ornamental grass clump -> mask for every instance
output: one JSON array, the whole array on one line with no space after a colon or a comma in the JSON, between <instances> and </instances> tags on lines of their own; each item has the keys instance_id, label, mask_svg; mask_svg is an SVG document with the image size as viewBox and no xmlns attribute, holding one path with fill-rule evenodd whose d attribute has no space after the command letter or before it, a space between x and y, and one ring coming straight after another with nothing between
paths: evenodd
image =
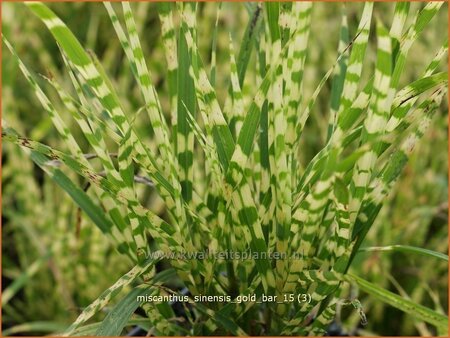
<instances>
[{"instance_id":1,"label":"ornamental grass clump","mask_svg":"<svg viewBox=\"0 0 450 338\"><path fill-rule=\"evenodd\" d=\"M2 132L3 141L17 144L73 201L123 257L135 265L85 308L63 334L121 335L125 326L140 325L156 335L324 335L335 316L336 306L349 305L366 324L366 316L359 300L346 294L349 284L433 327L436 333L447 334L448 316L373 284L350 271L353 261L415 147L425 133L446 96L448 72L438 70L448 48L445 41L419 77L403 87L400 80L407 69L409 51L443 4L431 1L413 15L408 2L397 2L391 23L374 16L374 2L365 2L355 30L348 27L346 12L342 11L339 46L332 66L315 84L305 80L312 22L313 2L246 4L249 20L238 51L234 51L236 39L229 38L229 80L224 90L218 89L219 69L216 65L217 30L222 8L218 4L216 25L212 33L211 65L207 65L198 48L197 3L157 3L166 65L164 73L168 97L163 105L148 66L152 61L144 53L131 4L103 3L109 17L124 55L123 69L132 77L142 97L141 109L132 110L99 58L85 48L61 19L43 3L27 1L26 6L45 24L58 46L71 87L51 74L39 78L31 72L5 35L3 39L61 138L57 146L50 146L20 134L5 119ZM330 89L327 122L318 124L325 138L321 148L308 159L302 137L309 127L317 99ZM166 211L163 215L142 202L141 185L149 186L162 202ZM432 259L449 259L443 254L415 247L396 246L380 248L427 255ZM117 297L121 297L101 323L89 329L87 322ZM181 311L170 302L145 301L145 296L183 296ZM370 38L376 39L374 60L367 59ZM139 306L147 316L139 320L131 317ZM218 301L198 301L200 296L224 296ZM76 135L68 123L76 123L80 132ZM139 125L146 113L146 126ZM80 176L88 185L79 185Z\"/></svg>"}]
</instances>

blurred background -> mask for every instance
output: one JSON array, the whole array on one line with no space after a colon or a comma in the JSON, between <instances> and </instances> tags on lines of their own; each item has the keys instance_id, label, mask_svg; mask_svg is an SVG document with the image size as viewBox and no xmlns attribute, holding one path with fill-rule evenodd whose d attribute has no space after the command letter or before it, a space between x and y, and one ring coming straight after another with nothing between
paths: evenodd
<instances>
[{"instance_id":1,"label":"blurred background","mask_svg":"<svg viewBox=\"0 0 450 338\"><path fill-rule=\"evenodd\" d=\"M16 146L4 142L2 149L2 290L13 285L12 292L2 294L2 329L4 335L42 335L64 329L75 319L80 311L130 268L130 261L116 253L99 231L65 194ZM394 192L390 196L363 246L377 246L400 244L419 246L444 253L448 252L448 165L447 148L448 108L446 99L431 127L415 151ZM448 311L448 267L446 263L432 258L395 253L366 252L358 255L352 269L370 281L424 305L444 312ZM48 6L55 11L74 33L85 48L94 52L112 80L126 111L134 112L144 105L104 6L100 3L53 3ZM56 43L46 28L22 3L2 3L2 32L11 42L26 65L37 74L55 77L69 92L74 93ZM64 145L8 50L2 48L2 120L26 136L64 151ZM335 62L343 3L315 3L314 8L304 83L305 97L309 97L322 77ZM342 307L336 320L340 332L355 335L434 335L427 325L361 293L358 297L362 304L368 320L367 326L361 326L358 314L349 307ZM147 62L164 111L169 116L166 63L160 33L160 24L155 4L140 2L132 5ZM223 3L219 19L217 46L216 88L220 103L224 103L229 82L229 33L237 53L248 19L248 14L243 3ZM399 88L418 78L447 37L447 3L440 11L411 50ZM303 134L302 147L306 164L325 143L329 109L331 80L321 94ZM202 58L207 65L211 63L212 33L214 28L218 3L198 3L198 41ZM51 87L42 79L41 83L50 98L62 112L75 137L88 153L87 143ZM146 206L164 216L164 206L152 188L143 185L140 189L140 198ZM350 36L354 36L363 5L359 3L347 3L346 8L349 20ZM390 26L394 10L394 4L376 3L374 17ZM253 52L244 85L243 92L254 92L257 67ZM370 76L375 58L376 38L372 34L363 76ZM151 140L147 118L140 116L135 124L143 137ZM419 2L412 2L407 26L415 12L424 5ZM86 182L72 175L87 190ZM441 70L447 69L443 62Z\"/></svg>"}]
</instances>

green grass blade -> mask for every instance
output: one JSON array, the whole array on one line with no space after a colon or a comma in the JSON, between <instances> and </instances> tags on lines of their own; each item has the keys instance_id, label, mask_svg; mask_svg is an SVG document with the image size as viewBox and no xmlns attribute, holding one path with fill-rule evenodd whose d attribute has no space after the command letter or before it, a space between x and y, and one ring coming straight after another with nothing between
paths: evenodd
<instances>
[{"instance_id":1,"label":"green grass blade","mask_svg":"<svg viewBox=\"0 0 450 338\"><path fill-rule=\"evenodd\" d=\"M187 109L195 118L196 114L195 86L194 82L189 72L191 64L196 62L196 58L190 50L189 50L185 36L188 30L194 40L196 36L195 29L195 20L189 26L186 21L181 23L178 42L178 57L179 63L177 73L177 89L178 93L177 112L176 137L177 141L176 146L178 163L180 167L179 174L179 178L184 198L187 203L192 199L193 171L192 162L193 164L194 136L187 120ZM196 11L196 5L193 3L186 3L182 5L183 11L188 12L190 17L194 19Z\"/></svg>"},{"instance_id":2,"label":"green grass blade","mask_svg":"<svg viewBox=\"0 0 450 338\"><path fill-rule=\"evenodd\" d=\"M346 72L347 72L348 56L344 55L339 61L338 65L335 69L333 76L330 103L330 114L328 131L328 135L327 139L329 139L335 128L335 125L337 122L336 116L340 106L341 95L343 90ZM338 48L338 53L343 53L350 41L349 35L349 31L347 19L345 3L342 6L342 15L340 32L340 36Z\"/></svg>"},{"instance_id":3,"label":"green grass blade","mask_svg":"<svg viewBox=\"0 0 450 338\"><path fill-rule=\"evenodd\" d=\"M360 80L365 54L367 48L371 22L373 7L373 3L366 1L358 28L358 35L353 42L352 50L349 59L343 87L342 96L341 96L339 109L337 115L339 119L340 114L345 114L345 111L349 108L356 97L357 93L357 88Z\"/></svg>"},{"instance_id":4,"label":"green grass blade","mask_svg":"<svg viewBox=\"0 0 450 338\"><path fill-rule=\"evenodd\" d=\"M161 23L161 33L164 46L167 66L167 75L168 89L170 98L171 118L171 126L173 131L172 134L173 144L176 145L177 129L177 120L178 88L177 90L178 82L178 56L176 30L173 19L172 10L173 12L173 4L166 2L158 2L158 11Z\"/></svg>"},{"instance_id":5,"label":"green grass blade","mask_svg":"<svg viewBox=\"0 0 450 338\"><path fill-rule=\"evenodd\" d=\"M230 77L231 85L230 96L228 96L227 101L225 105L224 112L228 120L229 127L233 135L234 139L236 139L236 135L239 135L242 125L245 116L243 95L239 84L239 80L237 66L235 58L234 53L233 43L230 34Z\"/></svg>"},{"instance_id":6,"label":"green grass blade","mask_svg":"<svg viewBox=\"0 0 450 338\"><path fill-rule=\"evenodd\" d=\"M208 120L203 122L210 124L215 144L221 164L226 172L234 149L234 141L230 130L220 107L215 91L212 86L204 69L203 64L197 50L196 43L194 37L188 28L184 33L189 52L192 57L189 71L194 81L197 98L198 103L205 107L208 118ZM182 16L186 22L195 22L195 17L193 12L184 8Z\"/></svg>"},{"instance_id":7,"label":"green grass blade","mask_svg":"<svg viewBox=\"0 0 450 338\"><path fill-rule=\"evenodd\" d=\"M217 43L218 27L221 10L222 4L222 2L219 2L216 13L216 18L212 37L211 56L211 67L210 74L211 84L214 88L215 87L216 81L216 65Z\"/></svg>"},{"instance_id":8,"label":"green grass blade","mask_svg":"<svg viewBox=\"0 0 450 338\"><path fill-rule=\"evenodd\" d=\"M63 331L65 327L63 323L50 321L35 321L37 322L32 322L16 325L2 331L2 336L15 336L18 334L22 334L31 332L35 333L36 332L54 334L56 334Z\"/></svg>"},{"instance_id":9,"label":"green grass blade","mask_svg":"<svg viewBox=\"0 0 450 338\"><path fill-rule=\"evenodd\" d=\"M250 3L251 9L249 13L249 20L247 24L246 29L242 38L240 48L237 59L237 71L239 80L239 84L241 88L244 84L245 75L248 67L254 44L260 32L262 20L263 18L261 5L258 3Z\"/></svg>"},{"instance_id":10,"label":"green grass blade","mask_svg":"<svg viewBox=\"0 0 450 338\"><path fill-rule=\"evenodd\" d=\"M374 247L364 247L359 249L358 252L397 252L412 253L421 255L429 257L437 258L448 262L448 255L428 249L417 247L406 245L388 245L390 246Z\"/></svg>"},{"instance_id":11,"label":"green grass blade","mask_svg":"<svg viewBox=\"0 0 450 338\"><path fill-rule=\"evenodd\" d=\"M448 317L442 314L420 305L380 287L361 278L353 274L348 274L348 280L356 282L356 283L361 290L390 305L418 319L426 322L437 327L437 328L443 332L448 332Z\"/></svg>"},{"instance_id":12,"label":"green grass blade","mask_svg":"<svg viewBox=\"0 0 450 338\"><path fill-rule=\"evenodd\" d=\"M407 162L410 155L417 143L423 136L430 124L432 116L437 109L446 90L441 90L436 92L433 96L423 102L417 109L423 117L419 122L412 126L412 130L410 130L408 137L403 140L396 151L392 154L390 160L384 166L378 175L372 182L369 188L368 195L364 201L355 223L352 234L352 240L355 241L350 261L351 262L379 212L383 203L383 199L391 190Z\"/></svg>"},{"instance_id":13,"label":"green grass blade","mask_svg":"<svg viewBox=\"0 0 450 338\"><path fill-rule=\"evenodd\" d=\"M138 301L137 302L137 297L145 294L149 290L145 287L137 287L135 288L121 299L108 313L104 320L95 332L95 336L121 336L123 329L127 324L131 316L140 305Z\"/></svg>"},{"instance_id":14,"label":"green grass blade","mask_svg":"<svg viewBox=\"0 0 450 338\"><path fill-rule=\"evenodd\" d=\"M391 50L391 42L389 34L384 27L379 24L377 28L378 47L377 52L377 63L375 73L373 92L367 117L364 123L364 128L361 137L361 142L369 142L379 137L383 133L389 117L390 109L393 98L389 90L391 82L392 67ZM350 218L352 222L356 219L357 213L360 207L376 161L379 145L365 153L356 163L351 185L351 196L349 204Z\"/></svg>"},{"instance_id":15,"label":"green grass blade","mask_svg":"<svg viewBox=\"0 0 450 338\"><path fill-rule=\"evenodd\" d=\"M157 143L164 161L168 161L165 165L165 172L167 177L173 177L175 169L174 158L170 147L168 127L163 115L162 114L159 100L156 94L156 91L152 84L150 74L148 70L140 42L134 18L130 4L127 2L123 2L122 4L128 35L130 46L133 52L133 57L136 65L137 73L137 81L141 89L152 126L155 133L155 139Z\"/></svg>"},{"instance_id":16,"label":"green grass blade","mask_svg":"<svg viewBox=\"0 0 450 338\"><path fill-rule=\"evenodd\" d=\"M92 89L106 111L112 119L122 137L130 127L128 120L120 104L117 100L117 95L111 92L111 88L106 85L106 81L74 35L62 21L46 6L39 2L25 3L46 25L69 59L74 65L80 74ZM180 189L178 185L173 186L175 182L174 172L166 168L165 172L167 180L161 174L164 170L159 169L137 135L133 131L132 136L132 142L138 144L134 149L138 162L142 163L143 167L154 175L155 182L161 183L161 188L160 192L162 197L166 199L172 212L182 217L184 212L176 197ZM138 41L134 41L133 46L140 62L140 68L136 70L141 75L138 82L146 93L145 97L150 107L150 116L153 122L160 127L155 131L161 143L166 139L164 128L163 120L160 119L159 106L154 96L154 91L150 81L149 75L145 72L146 66L142 63L141 50ZM128 14L128 25L133 29L132 14ZM168 167L173 162L167 152L164 157L167 159ZM168 144L162 145L162 151L169 151ZM168 187L167 183L173 187Z\"/></svg>"},{"instance_id":17,"label":"green grass blade","mask_svg":"<svg viewBox=\"0 0 450 338\"><path fill-rule=\"evenodd\" d=\"M102 322L97 322L95 323L89 324L82 326L78 327L72 334L72 336L93 336L96 334L95 333L102 324ZM149 322L148 318L133 318L128 321L127 326L131 326L133 327L137 326L147 331L151 331L152 328ZM61 332L64 328L60 330Z\"/></svg>"},{"instance_id":18,"label":"green grass blade","mask_svg":"<svg viewBox=\"0 0 450 338\"><path fill-rule=\"evenodd\" d=\"M424 77L415 81L399 91L392 104L392 113L390 118L386 127L387 131L390 132L397 128L411 109L421 94L422 94L428 90L445 83L448 81L448 72L441 72L428 76Z\"/></svg>"},{"instance_id":19,"label":"green grass blade","mask_svg":"<svg viewBox=\"0 0 450 338\"><path fill-rule=\"evenodd\" d=\"M106 290L93 302L87 307L83 311L78 317L64 333L64 336L70 336L74 331L78 327L84 323L109 303L109 301L119 293L120 293L122 289L126 287L132 283L155 264L155 260L151 259L147 259L146 261L138 265L137 265L115 282L111 287Z\"/></svg>"},{"instance_id":20,"label":"green grass blade","mask_svg":"<svg viewBox=\"0 0 450 338\"><path fill-rule=\"evenodd\" d=\"M414 22L405 34L400 43L400 46L397 58L395 62L395 67L392 76L392 80L391 87L394 91L400 80L401 75L405 66L407 55L411 47L425 27L439 10L443 3L437 2L428 2L425 6L416 16Z\"/></svg>"},{"instance_id":21,"label":"green grass blade","mask_svg":"<svg viewBox=\"0 0 450 338\"><path fill-rule=\"evenodd\" d=\"M394 12L394 17L389 34L394 42L392 44L393 48L392 56L394 63L397 58L400 48L400 44L404 27L408 16L410 6L410 2L397 2Z\"/></svg>"}]
</instances>

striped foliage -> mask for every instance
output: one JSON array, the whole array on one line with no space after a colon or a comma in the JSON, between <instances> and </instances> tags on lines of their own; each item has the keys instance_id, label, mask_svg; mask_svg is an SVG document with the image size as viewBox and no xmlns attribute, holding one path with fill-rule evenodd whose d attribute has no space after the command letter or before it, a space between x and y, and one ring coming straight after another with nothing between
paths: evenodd
<instances>
[{"instance_id":1,"label":"striped foliage","mask_svg":"<svg viewBox=\"0 0 450 338\"><path fill-rule=\"evenodd\" d=\"M341 291L353 283L391 305L443 330L444 317L420 305L415 309L388 293L383 293L360 278L348 274L355 257L413 151L439 111L447 90L447 73L439 67L449 48L445 42L418 78L402 83L410 50L443 4L430 1L409 21L410 3L398 2L389 26L374 15L378 4L371 2L361 3L355 28L349 24L351 17L343 5L332 65L313 81L305 75L312 58L315 3L307 2L247 4L248 22L238 51L233 31L227 32L226 63L230 67L225 90L221 89L219 60L223 47L218 40L224 14L230 4L218 4L211 27L211 62L201 51L199 39L205 36L199 16L204 6L193 2L158 3L154 6L161 26L162 75L154 71L152 56L146 56L147 37L139 34L144 22L132 3L103 3L115 35L110 36L124 54L119 70L127 75L126 85L119 85L102 59L87 51L67 25L46 4L27 1L26 6L45 25L58 45L68 82L52 76L40 78L29 69L6 35L3 40L63 142L54 147L26 136L12 124L3 126L2 139L21 148L46 174L64 190L120 255L133 262L134 267L86 306L63 334L71 335L88 330L87 321L103 309L121 292L123 296L94 332L120 334L127 323L137 322L132 315L139 306L149 318L149 330L158 335L245 335L249 334L324 335L341 303ZM195 295L229 295L231 300L248 293L283 297L287 294L306 294L310 301L257 304L194 302ZM131 303L136 295L179 295L184 292L188 299L184 307L183 326L171 304ZM48 256L62 249L57 247L29 266L19 281L6 291L6 302L41 268ZM307 161L305 135L317 120L325 142ZM177 281L177 288L158 279L154 266L160 260L171 267L171 279ZM161 202L165 212L157 212L143 200L145 184ZM219 252L250 253L255 259L242 260L213 256ZM124 98L136 92L141 106L136 112ZM325 96L327 113L324 125L317 108ZM160 94L156 79L165 79L166 96ZM214 254L203 258L181 258L186 254L207 253ZM77 185L79 177L93 188L88 191ZM78 127L80 139L72 132L70 122ZM45 91L50 85L57 99ZM125 314L116 325L113 318Z\"/></svg>"}]
</instances>

